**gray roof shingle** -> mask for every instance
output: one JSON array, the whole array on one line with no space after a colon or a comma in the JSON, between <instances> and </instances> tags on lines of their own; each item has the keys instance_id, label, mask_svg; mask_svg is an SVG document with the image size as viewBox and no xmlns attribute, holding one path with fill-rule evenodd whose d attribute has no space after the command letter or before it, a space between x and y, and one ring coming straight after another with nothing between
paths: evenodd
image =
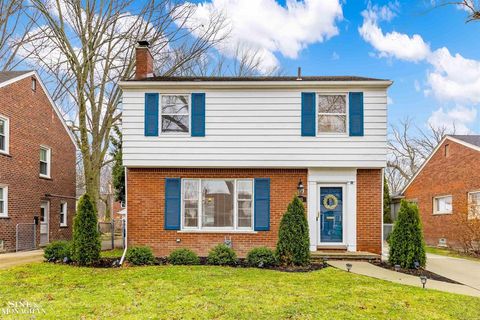
<instances>
[{"instance_id":1,"label":"gray roof shingle","mask_svg":"<svg viewBox=\"0 0 480 320\"><path fill-rule=\"evenodd\" d=\"M2 83L15 78L24 74L27 73L31 72L33 70L27 70L23 71L4 71L0 72L0 83Z\"/></svg>"},{"instance_id":2,"label":"gray roof shingle","mask_svg":"<svg viewBox=\"0 0 480 320\"><path fill-rule=\"evenodd\" d=\"M450 135L450 137L452 137L456 139L461 140L467 143L480 147L480 135Z\"/></svg>"},{"instance_id":3,"label":"gray roof shingle","mask_svg":"<svg viewBox=\"0 0 480 320\"><path fill-rule=\"evenodd\" d=\"M206 82L215 81L297 81L297 76L259 76L239 77L221 76L223 77L211 76L206 77L184 76L156 76L154 77L150 77L139 79L130 79L126 81L173 81L171 82L192 81ZM300 81L388 81L390 80L353 76L302 76Z\"/></svg>"}]
</instances>

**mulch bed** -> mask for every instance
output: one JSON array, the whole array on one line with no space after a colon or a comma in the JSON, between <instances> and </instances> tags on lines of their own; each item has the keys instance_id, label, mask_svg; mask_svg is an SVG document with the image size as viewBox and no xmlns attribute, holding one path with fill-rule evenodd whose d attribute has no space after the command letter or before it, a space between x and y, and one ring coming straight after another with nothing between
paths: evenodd
<instances>
[{"instance_id":1,"label":"mulch bed","mask_svg":"<svg viewBox=\"0 0 480 320\"><path fill-rule=\"evenodd\" d=\"M318 263L313 263L307 266L290 267L282 266L269 267L261 268L262 269L274 270L284 272L309 272L319 270L328 266ZM120 256L117 258L102 258L95 264L88 266L94 268L114 268L119 267ZM156 257L155 260L154 265L168 265L167 257ZM242 268L246 268L251 267L247 265L247 264L245 259L241 258L242 259L238 259L237 265L232 267ZM200 257L200 265L207 265L207 257ZM77 264L73 262L69 262L65 263L62 261L51 262L51 263L66 264L76 266ZM131 266L126 261L123 266Z\"/></svg>"},{"instance_id":2,"label":"mulch bed","mask_svg":"<svg viewBox=\"0 0 480 320\"><path fill-rule=\"evenodd\" d=\"M434 280L450 283L457 284L462 284L460 283L432 272L421 268L417 269L405 269L401 268L398 272L406 274L420 277L421 276L426 276L428 280L429 279ZM375 262L371 262L372 264L382 268L394 271L396 271L394 267L388 263L384 261L379 262L379 261Z\"/></svg>"}]
</instances>

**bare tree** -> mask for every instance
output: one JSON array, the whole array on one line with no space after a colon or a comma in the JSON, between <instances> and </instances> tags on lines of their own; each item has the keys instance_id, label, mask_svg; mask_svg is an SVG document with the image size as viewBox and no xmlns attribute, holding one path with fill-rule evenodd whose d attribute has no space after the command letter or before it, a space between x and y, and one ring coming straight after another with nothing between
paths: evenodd
<instances>
[{"instance_id":1,"label":"bare tree","mask_svg":"<svg viewBox=\"0 0 480 320\"><path fill-rule=\"evenodd\" d=\"M394 194L399 192L404 186L408 182L423 163L430 155L446 134L455 134L455 125L452 130L445 127L436 127L429 124L426 130L413 125L411 118L407 118L399 122L399 126L392 125L388 143L388 148L390 152L388 157L386 175L390 188Z\"/></svg>"},{"instance_id":2,"label":"bare tree","mask_svg":"<svg viewBox=\"0 0 480 320\"><path fill-rule=\"evenodd\" d=\"M212 15L207 24L198 25L195 38L183 27L192 17L195 7L187 4L178 4L169 0L156 1L150 0L141 2L130 0L99 1L95 0L82 1L74 0L31 0L31 5L40 15L41 19L35 20L35 28L28 34L35 39L22 46L21 55L29 57L29 61L47 72L52 83L54 99L60 103L74 133L81 153L86 192L97 202L100 191L101 169L111 160L106 160L112 126L120 121L121 115L121 92L117 82L124 78L130 78L134 71L134 48L137 40L149 39L156 64L156 72L161 75L170 75L181 74L184 67L206 52L224 37L225 32L220 32L224 26L224 20L221 15Z\"/></svg>"},{"instance_id":3,"label":"bare tree","mask_svg":"<svg viewBox=\"0 0 480 320\"><path fill-rule=\"evenodd\" d=\"M438 3L434 2L435 6L435 7L442 6L452 5L456 6L465 10L468 14L466 21L467 23L469 22L476 21L480 21L480 1L478 0L462 0L456 1L454 0L450 1L446 0L448 1L439 1Z\"/></svg>"}]
</instances>

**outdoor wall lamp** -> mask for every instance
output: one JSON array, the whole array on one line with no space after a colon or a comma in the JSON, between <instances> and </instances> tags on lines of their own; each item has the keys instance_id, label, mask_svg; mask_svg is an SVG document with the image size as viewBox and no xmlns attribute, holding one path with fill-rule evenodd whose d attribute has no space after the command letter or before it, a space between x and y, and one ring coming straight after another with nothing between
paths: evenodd
<instances>
[{"instance_id":1,"label":"outdoor wall lamp","mask_svg":"<svg viewBox=\"0 0 480 320\"><path fill-rule=\"evenodd\" d=\"M304 196L304 186L302 180L300 179L297 186L298 197L304 202L306 202L306 196Z\"/></svg>"}]
</instances>

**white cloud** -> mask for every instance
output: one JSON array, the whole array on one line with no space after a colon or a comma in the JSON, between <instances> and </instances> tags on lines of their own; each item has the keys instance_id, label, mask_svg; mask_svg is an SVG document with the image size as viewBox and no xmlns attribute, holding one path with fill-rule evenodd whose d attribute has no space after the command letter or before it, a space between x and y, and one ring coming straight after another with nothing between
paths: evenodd
<instances>
[{"instance_id":1,"label":"white cloud","mask_svg":"<svg viewBox=\"0 0 480 320\"><path fill-rule=\"evenodd\" d=\"M445 128L449 131L453 131L455 129L456 134L468 134L473 132L469 129L469 125L470 125L476 121L478 111L475 107L469 108L462 106L457 106L449 110L444 111L444 109L440 108L433 112L428 121L430 125L436 128Z\"/></svg>"},{"instance_id":2,"label":"white cloud","mask_svg":"<svg viewBox=\"0 0 480 320\"><path fill-rule=\"evenodd\" d=\"M399 8L396 3L381 7L375 6L370 6L361 13L364 18L362 26L358 30L363 39L369 43L377 50L380 57L393 57L398 59L416 62L423 60L430 54L430 46L424 41L420 35L416 34L410 36L395 31L384 34L380 27L378 26L378 22L383 21L389 21L396 15L395 11Z\"/></svg>"},{"instance_id":3,"label":"white cloud","mask_svg":"<svg viewBox=\"0 0 480 320\"><path fill-rule=\"evenodd\" d=\"M420 92L421 91L421 87L419 82L420 81L416 80L414 82L414 87L416 92Z\"/></svg>"},{"instance_id":4,"label":"white cloud","mask_svg":"<svg viewBox=\"0 0 480 320\"><path fill-rule=\"evenodd\" d=\"M204 2L196 4L186 2L185 6L196 6L196 10L191 21L187 23L187 27L197 36L201 30L197 26L202 25L210 15L220 12L224 15L230 27L230 33L227 41L217 47L222 53L230 57L234 57L236 51L240 48L247 48L260 54L263 58L260 68L264 71L277 67L279 63L274 54L278 53L292 59L296 59L300 51L311 44L325 41L339 33L336 22L343 18L342 8L339 0L307 0L303 1L287 0L286 7L282 6L274 0L259 0L255 1L235 0L213 0L209 2Z\"/></svg>"},{"instance_id":5,"label":"white cloud","mask_svg":"<svg viewBox=\"0 0 480 320\"><path fill-rule=\"evenodd\" d=\"M340 58L339 54L338 53L334 51L332 54L332 60L339 60Z\"/></svg>"}]
</instances>

